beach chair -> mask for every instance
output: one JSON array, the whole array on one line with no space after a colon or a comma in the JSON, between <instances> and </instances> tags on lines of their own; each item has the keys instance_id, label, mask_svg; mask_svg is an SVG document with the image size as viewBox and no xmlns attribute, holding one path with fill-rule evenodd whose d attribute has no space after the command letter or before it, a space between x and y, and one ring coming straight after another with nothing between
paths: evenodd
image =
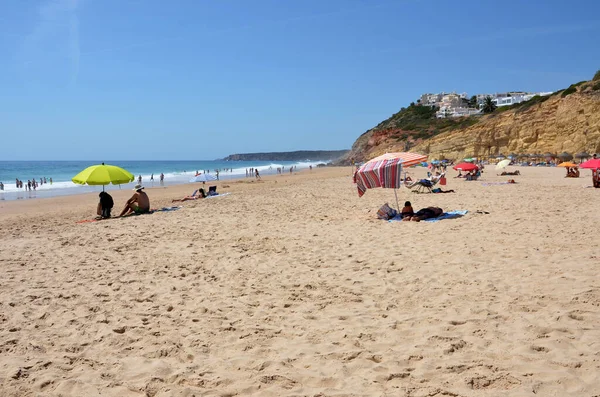
<instances>
[{"instance_id":1,"label":"beach chair","mask_svg":"<svg viewBox=\"0 0 600 397\"><path fill-rule=\"evenodd\" d=\"M210 186L207 195L210 196L214 196L218 195L217 191L217 186Z\"/></svg>"},{"instance_id":2,"label":"beach chair","mask_svg":"<svg viewBox=\"0 0 600 397\"><path fill-rule=\"evenodd\" d=\"M435 176L430 179L422 179L404 185L415 193L432 193L432 190L439 182L444 176L445 174Z\"/></svg>"}]
</instances>

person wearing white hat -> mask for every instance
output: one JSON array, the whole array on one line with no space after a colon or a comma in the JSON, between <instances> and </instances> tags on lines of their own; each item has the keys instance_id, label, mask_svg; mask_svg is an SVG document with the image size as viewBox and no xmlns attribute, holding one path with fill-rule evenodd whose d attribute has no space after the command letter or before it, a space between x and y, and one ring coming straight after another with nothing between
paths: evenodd
<instances>
[{"instance_id":1,"label":"person wearing white hat","mask_svg":"<svg viewBox=\"0 0 600 397\"><path fill-rule=\"evenodd\" d=\"M144 187L140 184L136 184L133 190L136 191L131 198L127 200L125 207L119 216L123 216L131 214L131 213L140 214L148 213L150 210L150 201L148 195L143 191Z\"/></svg>"}]
</instances>

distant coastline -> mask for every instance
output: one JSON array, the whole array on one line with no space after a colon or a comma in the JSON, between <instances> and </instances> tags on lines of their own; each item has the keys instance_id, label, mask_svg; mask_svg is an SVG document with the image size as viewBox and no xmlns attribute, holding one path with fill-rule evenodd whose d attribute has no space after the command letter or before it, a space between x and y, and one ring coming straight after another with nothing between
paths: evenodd
<instances>
[{"instance_id":1,"label":"distant coastline","mask_svg":"<svg viewBox=\"0 0 600 397\"><path fill-rule=\"evenodd\" d=\"M335 150L331 151L304 151L282 152L249 153L235 154L230 155L224 158L223 161L326 161L330 160L333 161L338 159L347 154L350 150Z\"/></svg>"}]
</instances>

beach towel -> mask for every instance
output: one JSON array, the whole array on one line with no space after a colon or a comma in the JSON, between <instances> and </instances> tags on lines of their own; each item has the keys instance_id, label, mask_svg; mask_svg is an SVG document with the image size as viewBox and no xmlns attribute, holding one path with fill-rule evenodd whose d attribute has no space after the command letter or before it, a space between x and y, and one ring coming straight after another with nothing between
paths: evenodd
<instances>
[{"instance_id":1,"label":"beach towel","mask_svg":"<svg viewBox=\"0 0 600 397\"><path fill-rule=\"evenodd\" d=\"M446 219L450 219L459 218L467 214L468 210L456 210L452 211L446 212L439 216L439 217L427 219L423 220L423 222L435 222Z\"/></svg>"},{"instance_id":2,"label":"beach towel","mask_svg":"<svg viewBox=\"0 0 600 397\"><path fill-rule=\"evenodd\" d=\"M459 218L467 214L469 210L453 210L455 211L451 211L445 212L441 215L435 218L431 218L423 220L422 222L435 222L446 219L452 219ZM391 222L398 222L402 221L402 219L401 215L398 215L388 221Z\"/></svg>"},{"instance_id":3,"label":"beach towel","mask_svg":"<svg viewBox=\"0 0 600 397\"><path fill-rule=\"evenodd\" d=\"M222 193L214 195L210 195L205 198L207 199L221 197L226 196L232 194L228 192L226 193Z\"/></svg>"},{"instance_id":4,"label":"beach towel","mask_svg":"<svg viewBox=\"0 0 600 397\"><path fill-rule=\"evenodd\" d=\"M482 183L482 186L492 186L499 185L512 184L516 184L516 182L512 182L509 181L505 182L490 182Z\"/></svg>"}]
</instances>

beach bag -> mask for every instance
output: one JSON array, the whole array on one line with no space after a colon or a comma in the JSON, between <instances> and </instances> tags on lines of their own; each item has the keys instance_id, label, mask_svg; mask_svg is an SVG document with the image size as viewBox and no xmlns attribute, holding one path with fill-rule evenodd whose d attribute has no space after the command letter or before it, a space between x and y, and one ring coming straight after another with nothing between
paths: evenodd
<instances>
[{"instance_id":1,"label":"beach bag","mask_svg":"<svg viewBox=\"0 0 600 397\"><path fill-rule=\"evenodd\" d=\"M446 184L446 180L445 176L443 177L441 177L439 182L441 186L442 185L445 186Z\"/></svg>"},{"instance_id":2,"label":"beach bag","mask_svg":"<svg viewBox=\"0 0 600 397\"><path fill-rule=\"evenodd\" d=\"M397 215L397 211L389 206L386 202L377 212L377 216L379 219L388 220L395 217Z\"/></svg>"}]
</instances>

